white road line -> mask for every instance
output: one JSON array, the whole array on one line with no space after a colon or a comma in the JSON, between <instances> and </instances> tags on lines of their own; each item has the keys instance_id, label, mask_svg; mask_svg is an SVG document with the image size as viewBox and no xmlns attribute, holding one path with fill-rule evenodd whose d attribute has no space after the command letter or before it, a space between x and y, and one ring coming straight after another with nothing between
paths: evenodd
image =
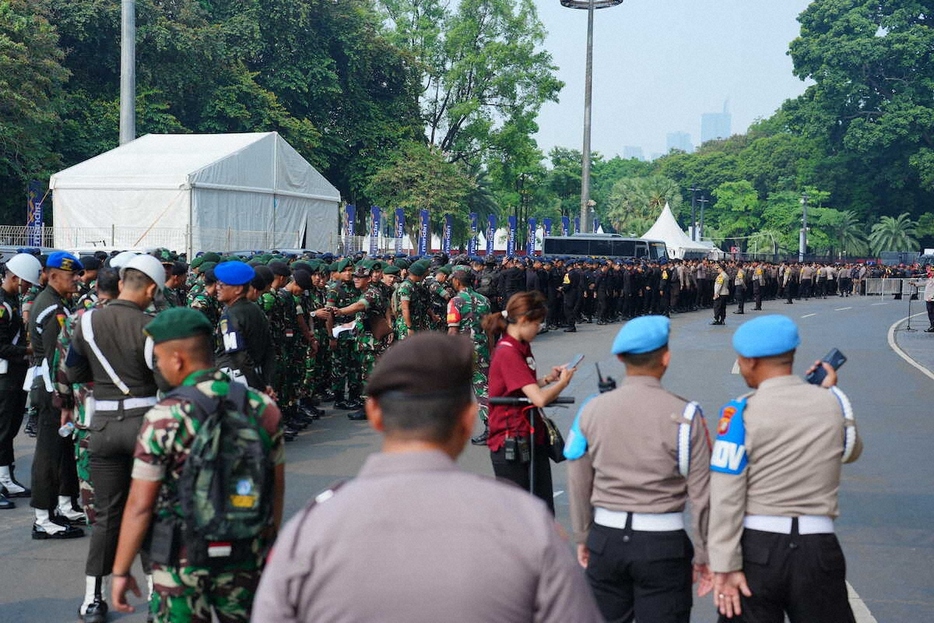
<instances>
[{"instance_id":1,"label":"white road line","mask_svg":"<svg viewBox=\"0 0 934 623\"><path fill-rule=\"evenodd\" d=\"M851 307L843 307L841 308L836 308L835 311L840 311L849 310L853 308Z\"/></svg>"},{"instance_id":2,"label":"white road line","mask_svg":"<svg viewBox=\"0 0 934 623\"><path fill-rule=\"evenodd\" d=\"M565 492L562 490L558 490L560 491L556 491L553 495L553 498L556 498Z\"/></svg>"},{"instance_id":3,"label":"white road line","mask_svg":"<svg viewBox=\"0 0 934 623\"><path fill-rule=\"evenodd\" d=\"M873 303L870 305L874 306L887 305L890 303L888 302L882 302L880 303Z\"/></svg>"},{"instance_id":4,"label":"white road line","mask_svg":"<svg viewBox=\"0 0 934 623\"><path fill-rule=\"evenodd\" d=\"M908 363L916 368L934 381L934 373L933 373L913 359L898 346L895 340L895 333L897 326L908 319L907 317L895 322L890 327L888 333L888 342L890 347L901 357ZM912 317L924 315L927 313L925 311L911 316Z\"/></svg>"},{"instance_id":5,"label":"white road line","mask_svg":"<svg viewBox=\"0 0 934 623\"><path fill-rule=\"evenodd\" d=\"M853 588L851 584L847 582L847 586L850 604L857 623L878 623L876 618L872 616L868 608Z\"/></svg>"},{"instance_id":6,"label":"white road line","mask_svg":"<svg viewBox=\"0 0 934 623\"><path fill-rule=\"evenodd\" d=\"M815 313L810 313L812 314L808 314L801 316L802 319L812 317L818 315Z\"/></svg>"}]
</instances>

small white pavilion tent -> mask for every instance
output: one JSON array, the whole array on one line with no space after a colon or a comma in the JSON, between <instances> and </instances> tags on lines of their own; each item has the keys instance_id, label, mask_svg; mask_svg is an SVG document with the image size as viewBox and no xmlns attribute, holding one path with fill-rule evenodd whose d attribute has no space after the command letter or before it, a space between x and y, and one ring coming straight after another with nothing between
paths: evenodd
<instances>
[{"instance_id":1,"label":"small white pavilion tent","mask_svg":"<svg viewBox=\"0 0 934 623\"><path fill-rule=\"evenodd\" d=\"M713 244L694 241L681 229L674 217L669 205L666 204L654 225L641 237L648 239L664 241L668 249L669 257L683 259L688 252L701 253L706 257L713 251Z\"/></svg>"},{"instance_id":2,"label":"small white pavilion tent","mask_svg":"<svg viewBox=\"0 0 934 623\"><path fill-rule=\"evenodd\" d=\"M54 243L57 248L87 247L90 243L119 248L163 246L190 253L205 250L227 251L244 249L305 248L328 250L337 247L340 193L276 132L264 133L200 135L146 135L53 175L49 183L53 194Z\"/></svg>"}]
</instances>

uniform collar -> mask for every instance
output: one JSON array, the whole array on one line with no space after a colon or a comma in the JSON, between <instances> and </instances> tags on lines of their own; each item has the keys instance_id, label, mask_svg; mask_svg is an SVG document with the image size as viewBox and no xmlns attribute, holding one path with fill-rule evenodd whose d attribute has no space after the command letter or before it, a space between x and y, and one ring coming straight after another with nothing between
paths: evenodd
<instances>
[{"instance_id":1,"label":"uniform collar","mask_svg":"<svg viewBox=\"0 0 934 623\"><path fill-rule=\"evenodd\" d=\"M660 379L650 376L643 375L631 376L627 375L623 380L623 385L632 385L644 387L661 387Z\"/></svg>"},{"instance_id":2,"label":"uniform collar","mask_svg":"<svg viewBox=\"0 0 934 623\"><path fill-rule=\"evenodd\" d=\"M439 450L425 451L390 453L376 453L369 456L360 471L358 476L362 478L369 477L377 477L404 473L427 472L442 472L457 471L458 468L453 460L445 453Z\"/></svg>"},{"instance_id":3,"label":"uniform collar","mask_svg":"<svg viewBox=\"0 0 934 623\"><path fill-rule=\"evenodd\" d=\"M757 390L759 390L771 388L784 387L804 384L806 381L795 375L782 375L784 376L773 377L761 382Z\"/></svg>"}]
</instances>

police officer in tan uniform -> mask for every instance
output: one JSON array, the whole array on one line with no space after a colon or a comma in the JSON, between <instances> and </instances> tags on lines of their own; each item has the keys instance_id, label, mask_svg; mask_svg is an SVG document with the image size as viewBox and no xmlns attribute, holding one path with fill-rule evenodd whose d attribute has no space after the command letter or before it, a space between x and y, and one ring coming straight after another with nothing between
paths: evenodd
<instances>
[{"instance_id":1,"label":"police officer in tan uniform","mask_svg":"<svg viewBox=\"0 0 934 623\"><path fill-rule=\"evenodd\" d=\"M383 451L369 457L355 480L319 495L283 528L264 573L253 607L253 623L379 621L383 623L490 622L504 623L542 621L588 623L602 620L581 572L544 503L514 486L462 471L454 462L470 438L478 412L472 389L473 347L467 337L428 332L416 334L390 347L377 363L367 385L366 412L371 426L383 434Z\"/></svg>"},{"instance_id":2,"label":"police officer in tan uniform","mask_svg":"<svg viewBox=\"0 0 934 623\"><path fill-rule=\"evenodd\" d=\"M801 341L795 323L788 317L769 314L741 325L732 338L741 374L754 392L723 406L711 460L711 509L709 539L710 567L715 573L714 599L721 615L720 621L781 622L785 614L792 623L852 623L854 619L848 601L844 557L834 531L842 464L856 460L862 449L848 398L835 386L836 374L828 364L822 364L828 374L819 388L792 374L795 349Z\"/></svg>"},{"instance_id":3,"label":"police officer in tan uniform","mask_svg":"<svg viewBox=\"0 0 934 623\"><path fill-rule=\"evenodd\" d=\"M670 320L662 316L644 316L628 322L617 335L611 351L626 365L626 378L620 387L587 401L573 424L564 452L569 459L568 478L572 524L580 563L585 569L603 616L610 622L687 623L690 619L692 582L699 580L698 595L709 593L713 578L707 566L706 546L710 447L705 421L698 406L666 391L660 383L670 361L668 346ZM694 546L686 533L682 512L690 498L693 520Z\"/></svg>"}]
</instances>

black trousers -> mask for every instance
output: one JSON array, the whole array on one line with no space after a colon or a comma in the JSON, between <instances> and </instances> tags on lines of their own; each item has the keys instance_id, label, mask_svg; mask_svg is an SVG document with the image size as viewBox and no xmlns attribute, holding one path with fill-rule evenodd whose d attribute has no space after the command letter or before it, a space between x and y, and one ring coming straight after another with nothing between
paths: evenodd
<instances>
[{"instance_id":1,"label":"black trousers","mask_svg":"<svg viewBox=\"0 0 934 623\"><path fill-rule=\"evenodd\" d=\"M58 505L58 495L75 497L79 494L73 439L59 436L61 411L53 406L51 393L43 388L34 390L38 415L37 422L38 433L32 467L31 482L32 491L31 506L36 509L53 511Z\"/></svg>"},{"instance_id":2,"label":"black trousers","mask_svg":"<svg viewBox=\"0 0 934 623\"><path fill-rule=\"evenodd\" d=\"M644 532L593 525L586 544L590 552L586 575L602 614L608 623L631 623L634 619L640 623L689 623L692 604L692 562L694 551L690 540L684 530L665 532Z\"/></svg>"},{"instance_id":3,"label":"black trousers","mask_svg":"<svg viewBox=\"0 0 934 623\"><path fill-rule=\"evenodd\" d=\"M798 535L795 521L792 534L786 535L746 529L742 537L743 568L752 597L741 596L742 615L729 619L720 615L719 623L783 623L786 613L790 623L854 623L855 619L849 604L845 579L845 559L836 536L831 534Z\"/></svg>"},{"instance_id":4,"label":"black trousers","mask_svg":"<svg viewBox=\"0 0 934 623\"><path fill-rule=\"evenodd\" d=\"M734 294L735 299L737 303L737 312L744 312L744 306L746 298L746 287L736 287Z\"/></svg>"},{"instance_id":5,"label":"black trousers","mask_svg":"<svg viewBox=\"0 0 934 623\"><path fill-rule=\"evenodd\" d=\"M727 298L724 294L713 300L714 321L724 322L726 314L726 306Z\"/></svg>"},{"instance_id":6,"label":"black trousers","mask_svg":"<svg viewBox=\"0 0 934 623\"><path fill-rule=\"evenodd\" d=\"M22 391L22 386L24 377L16 374L15 378L5 379L0 383L0 466L11 466L14 462L14 440L22 424L28 392Z\"/></svg>"},{"instance_id":7,"label":"black trousers","mask_svg":"<svg viewBox=\"0 0 934 623\"><path fill-rule=\"evenodd\" d=\"M934 301L925 301L927 314L931 327L934 327ZM4 463L0 462L0 466Z\"/></svg>"},{"instance_id":8,"label":"black trousers","mask_svg":"<svg viewBox=\"0 0 934 623\"><path fill-rule=\"evenodd\" d=\"M105 576L111 573L115 556L124 507L129 492L136 440L147 408L132 410L128 413L118 412L95 413L90 426L89 455L90 479L93 486L96 512L89 542L89 549L86 565L86 576Z\"/></svg>"},{"instance_id":9,"label":"black trousers","mask_svg":"<svg viewBox=\"0 0 934 623\"><path fill-rule=\"evenodd\" d=\"M546 503L552 514L555 513L553 488L550 462L545 445L536 445L533 450L534 454L534 494ZM495 452L491 452L491 460L495 476L500 479L512 482L527 491L530 491L530 463L511 462L505 460L505 448L501 449Z\"/></svg>"}]
</instances>

